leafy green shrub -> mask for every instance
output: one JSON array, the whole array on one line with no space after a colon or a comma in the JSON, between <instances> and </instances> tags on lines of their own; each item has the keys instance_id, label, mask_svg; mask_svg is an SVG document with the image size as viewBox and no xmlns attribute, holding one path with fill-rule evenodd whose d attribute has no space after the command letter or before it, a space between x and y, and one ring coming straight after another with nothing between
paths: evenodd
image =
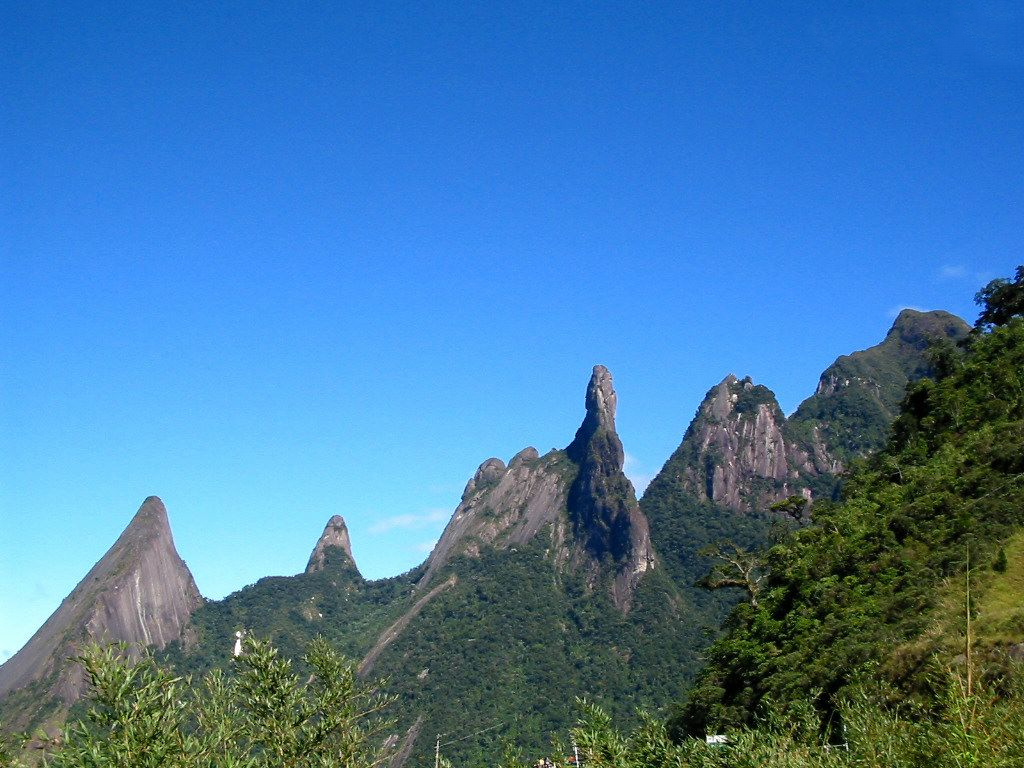
<instances>
[{"instance_id":1,"label":"leafy green shrub","mask_svg":"<svg viewBox=\"0 0 1024 768\"><path fill-rule=\"evenodd\" d=\"M379 765L389 758L379 739L387 723L379 714L391 700L357 680L354 663L337 654L323 638L315 638L303 659L312 671L305 683L269 643L249 638L228 674L213 670L200 681L176 675L147 655L135 661L124 646L87 646L79 660L90 683L88 716L70 724L54 745L47 764L59 768L283 768L290 766L317 766L321 768L363 768Z\"/></svg>"}]
</instances>

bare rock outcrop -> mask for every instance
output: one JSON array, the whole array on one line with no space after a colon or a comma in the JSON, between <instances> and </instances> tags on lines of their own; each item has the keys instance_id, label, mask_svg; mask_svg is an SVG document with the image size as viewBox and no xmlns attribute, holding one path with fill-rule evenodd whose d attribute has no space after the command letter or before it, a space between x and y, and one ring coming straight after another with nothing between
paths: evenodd
<instances>
[{"instance_id":1,"label":"bare rock outcrop","mask_svg":"<svg viewBox=\"0 0 1024 768\"><path fill-rule=\"evenodd\" d=\"M908 383L930 372L929 348L934 342L952 344L965 336L970 328L959 318L946 312L902 311L883 341L873 347L839 357L820 377L815 394L805 400L788 420L782 413L772 391L763 386L730 375L707 393L677 450L661 471L671 476L662 479L696 497L741 512L762 511L776 501L797 493L812 501L816 493L830 496L850 461L882 448Z\"/></svg>"},{"instance_id":2,"label":"bare rock outcrop","mask_svg":"<svg viewBox=\"0 0 1024 768\"><path fill-rule=\"evenodd\" d=\"M486 546L508 547L529 542L543 527L550 526L557 540L564 540L564 512L569 484L575 470L559 451L541 457L535 448L529 447L516 454L507 466L499 459L491 458L481 464L465 488L461 501L428 559L425 574L420 580L418 588L424 588L454 555L464 553L475 556Z\"/></svg>"},{"instance_id":3,"label":"bare rock outcrop","mask_svg":"<svg viewBox=\"0 0 1024 768\"><path fill-rule=\"evenodd\" d=\"M305 573L310 574L324 569L332 557L340 557L342 563L356 569L355 561L352 551L349 533L343 517L339 515L335 515L330 518L309 559Z\"/></svg>"},{"instance_id":4,"label":"bare rock outcrop","mask_svg":"<svg viewBox=\"0 0 1024 768\"><path fill-rule=\"evenodd\" d=\"M596 365L586 392L586 416L573 441L566 449L566 456L580 468L569 490L567 505L577 544L581 544L592 559L598 563L611 561L615 567L613 597L619 609L628 610L632 602L633 593L641 575L656 563L651 541L648 522L637 503L633 486L623 472L624 451L615 426L617 399L610 372L604 366Z\"/></svg>"},{"instance_id":5,"label":"bare rock outcrop","mask_svg":"<svg viewBox=\"0 0 1024 768\"><path fill-rule=\"evenodd\" d=\"M191 614L203 601L192 575L176 551L164 505L158 497L147 498L119 538L21 650L0 667L0 697L37 681L45 681L45 696L57 696L67 705L79 698L84 689L84 680L80 669L69 660L83 643L91 641L119 641L160 649L181 636Z\"/></svg>"},{"instance_id":6,"label":"bare rock outcrop","mask_svg":"<svg viewBox=\"0 0 1024 768\"><path fill-rule=\"evenodd\" d=\"M696 496L736 510L747 511L765 508L772 503L795 493L803 492L810 497L802 480L820 473L814 455L803 446L787 439L784 433L785 419L772 392L763 386L755 385L749 377L740 380L730 374L707 394L687 432L680 450L692 457L683 470L685 485Z\"/></svg>"},{"instance_id":7,"label":"bare rock outcrop","mask_svg":"<svg viewBox=\"0 0 1024 768\"><path fill-rule=\"evenodd\" d=\"M555 567L583 567L593 574L595 583L601 573L613 572L612 594L617 606L626 612L631 605L633 593L641 575L656 563L647 521L637 503L633 487L623 472L624 450L615 429L616 396L609 371L603 366L595 366L587 389L585 418L572 443L563 451L552 451L542 457L532 446L518 453L507 465L495 457L483 462L468 482L460 502L428 560L426 570L417 587L423 591L458 553L477 557L484 547L508 548L531 541L542 529L551 533L551 554Z\"/></svg>"}]
</instances>

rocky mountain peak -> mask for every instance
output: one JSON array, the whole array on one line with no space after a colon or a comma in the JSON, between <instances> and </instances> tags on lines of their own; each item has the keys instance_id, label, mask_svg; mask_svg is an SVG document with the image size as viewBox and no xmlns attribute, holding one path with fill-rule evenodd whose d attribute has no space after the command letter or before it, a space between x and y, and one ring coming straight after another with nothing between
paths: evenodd
<instances>
[{"instance_id":1,"label":"rocky mountain peak","mask_svg":"<svg viewBox=\"0 0 1024 768\"><path fill-rule=\"evenodd\" d=\"M587 388L585 400L586 415L573 441L565 450L570 458L578 463L586 451L587 447L599 431L606 431L615 436L614 443L618 444L619 458L620 464L622 460L622 448L616 434L615 417L617 398L609 371L604 365L595 365Z\"/></svg>"},{"instance_id":2,"label":"rocky mountain peak","mask_svg":"<svg viewBox=\"0 0 1024 768\"><path fill-rule=\"evenodd\" d=\"M161 648L180 637L190 615L203 601L192 575L175 548L165 506L157 496L150 496L144 502L117 540L23 648L0 667L0 696L38 681L46 688L39 699L55 696L67 703L75 701L84 689L85 682L80 669L70 662L81 643L91 641L122 641L130 644Z\"/></svg>"},{"instance_id":3,"label":"rocky mountain peak","mask_svg":"<svg viewBox=\"0 0 1024 768\"><path fill-rule=\"evenodd\" d=\"M330 550L341 550L340 554L344 556L346 564L355 568L355 562L351 547L350 537L343 516L335 515L330 518L309 559L305 572L308 574L323 570L328 564Z\"/></svg>"},{"instance_id":4,"label":"rocky mountain peak","mask_svg":"<svg viewBox=\"0 0 1024 768\"><path fill-rule=\"evenodd\" d=\"M567 506L576 539L596 562L612 561L617 568L613 596L620 609L629 610L632 595L642 573L656 564L647 521L639 507L632 485L623 472L624 452L621 441L615 430L615 411L617 399L610 372L601 364L594 367L586 394L586 416L573 441L566 449L566 455L580 468L568 493Z\"/></svg>"},{"instance_id":5,"label":"rocky mountain peak","mask_svg":"<svg viewBox=\"0 0 1024 768\"><path fill-rule=\"evenodd\" d=\"M615 429L616 395L609 370L598 364L593 370L586 392L584 419L571 444L563 451L552 451L542 457L534 447L525 447L506 464L494 457L482 463L467 484L460 503L431 554L416 589L423 590L456 554L478 555L483 547L507 548L531 541L542 529L551 533L553 559L559 568L568 563L604 574L603 564L611 564L616 572L613 593L617 606L627 611L639 576L656 563L647 522L639 508L632 485L623 473L624 451Z\"/></svg>"},{"instance_id":6,"label":"rocky mountain peak","mask_svg":"<svg viewBox=\"0 0 1024 768\"><path fill-rule=\"evenodd\" d=\"M680 481L694 496L740 511L762 510L775 501L803 490L803 479L818 474L813 455L785 435L786 422L773 392L766 387L754 383L750 377L739 379L731 373L708 392L686 434L683 443L670 462L681 474Z\"/></svg>"}]
</instances>

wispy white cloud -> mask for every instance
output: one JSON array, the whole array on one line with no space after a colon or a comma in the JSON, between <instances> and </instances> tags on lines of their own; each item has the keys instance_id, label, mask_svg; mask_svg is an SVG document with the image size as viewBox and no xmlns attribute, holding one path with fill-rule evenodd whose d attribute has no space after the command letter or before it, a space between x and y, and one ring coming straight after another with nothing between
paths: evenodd
<instances>
[{"instance_id":1,"label":"wispy white cloud","mask_svg":"<svg viewBox=\"0 0 1024 768\"><path fill-rule=\"evenodd\" d=\"M624 459L624 472L633 485L638 497L643 493L653 478L653 473L645 470L641 465L640 461L634 456L626 451Z\"/></svg>"},{"instance_id":2,"label":"wispy white cloud","mask_svg":"<svg viewBox=\"0 0 1024 768\"><path fill-rule=\"evenodd\" d=\"M436 540L428 540L417 543L414 547L414 550L418 552L427 554L431 552L436 544Z\"/></svg>"},{"instance_id":3,"label":"wispy white cloud","mask_svg":"<svg viewBox=\"0 0 1024 768\"><path fill-rule=\"evenodd\" d=\"M372 524L368 529L371 534L379 534L398 529L410 530L421 529L446 520L450 517L451 511L440 508L434 508L418 513L403 514L381 519Z\"/></svg>"},{"instance_id":4,"label":"wispy white cloud","mask_svg":"<svg viewBox=\"0 0 1024 768\"><path fill-rule=\"evenodd\" d=\"M968 271L963 265L943 265L939 271L939 278L943 280L957 280L965 278L968 276Z\"/></svg>"},{"instance_id":5,"label":"wispy white cloud","mask_svg":"<svg viewBox=\"0 0 1024 768\"><path fill-rule=\"evenodd\" d=\"M0 649L0 663L3 663L13 655L13 653L9 648Z\"/></svg>"}]
</instances>

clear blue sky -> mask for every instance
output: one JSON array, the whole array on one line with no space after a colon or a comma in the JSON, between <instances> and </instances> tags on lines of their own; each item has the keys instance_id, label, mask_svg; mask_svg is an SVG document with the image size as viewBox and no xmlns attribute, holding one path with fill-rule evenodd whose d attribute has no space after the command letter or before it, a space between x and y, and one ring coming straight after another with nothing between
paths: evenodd
<instances>
[{"instance_id":1,"label":"clear blue sky","mask_svg":"<svg viewBox=\"0 0 1024 768\"><path fill-rule=\"evenodd\" d=\"M0 660L20 647L114 540L149 493L165 499L178 546L206 596L219 597L265 575L297 573L331 514L346 517L363 573L381 578L422 561L479 462L533 445L542 451L567 445L582 418L584 387L595 362L611 368L619 394L619 424L634 479L641 485L675 449L704 392L730 371L773 387L787 412L813 391L818 374L838 355L879 341L900 307L945 308L974 320L973 293L991 278L1010 274L1024 252L1024 19L1017 3L606 3L576 3L125 3L5 3L0 19Z\"/></svg>"}]
</instances>

